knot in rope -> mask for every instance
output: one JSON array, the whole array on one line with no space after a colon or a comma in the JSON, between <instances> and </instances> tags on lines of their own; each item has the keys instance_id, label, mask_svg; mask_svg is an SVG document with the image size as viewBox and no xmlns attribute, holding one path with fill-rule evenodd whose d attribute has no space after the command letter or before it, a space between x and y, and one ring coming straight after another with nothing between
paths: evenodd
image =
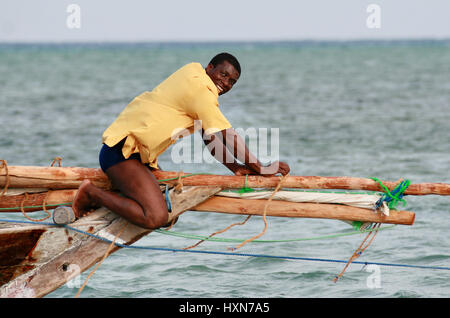
<instances>
[{"instance_id":1,"label":"knot in rope","mask_svg":"<svg viewBox=\"0 0 450 318\"><path fill-rule=\"evenodd\" d=\"M179 171L176 184L174 188L175 193L181 193L183 189L183 181L182 183L183 172L181 171Z\"/></svg>"},{"instance_id":2,"label":"knot in rope","mask_svg":"<svg viewBox=\"0 0 450 318\"><path fill-rule=\"evenodd\" d=\"M396 209L397 206L399 202L403 202L403 206L406 206L406 202L403 198L404 192L409 186L411 181L407 180L403 180L391 191L377 178L370 178L373 180L378 182L385 192L381 198L377 201L375 209L379 209L377 208L380 207L383 202L387 202L390 209Z\"/></svg>"}]
</instances>

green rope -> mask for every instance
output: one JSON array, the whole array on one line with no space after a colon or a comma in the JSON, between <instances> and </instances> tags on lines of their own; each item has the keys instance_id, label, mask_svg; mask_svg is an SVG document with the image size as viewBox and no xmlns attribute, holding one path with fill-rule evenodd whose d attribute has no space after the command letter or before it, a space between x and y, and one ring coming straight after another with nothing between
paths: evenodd
<instances>
[{"instance_id":1,"label":"green rope","mask_svg":"<svg viewBox=\"0 0 450 318\"><path fill-rule=\"evenodd\" d=\"M306 241L328 239L354 235L361 234L368 232L374 231L374 229L367 229L365 230L361 230L344 233L339 233L327 235L313 237L307 238L299 238L279 240L254 240L251 242L260 243L278 243L293 242ZM244 241L247 239L231 238L222 238L205 236L171 231L157 229L153 231L161 234L179 237L198 240L211 241L216 242L235 243L239 243ZM397 225L391 225L378 229L382 230L391 229Z\"/></svg>"},{"instance_id":2,"label":"green rope","mask_svg":"<svg viewBox=\"0 0 450 318\"><path fill-rule=\"evenodd\" d=\"M354 229L356 230L360 230L361 226L365 223L361 221L352 221L352 224L351 224Z\"/></svg>"},{"instance_id":3,"label":"green rope","mask_svg":"<svg viewBox=\"0 0 450 318\"><path fill-rule=\"evenodd\" d=\"M380 179L379 179L375 177L371 178L371 179L378 182L385 192L383 196L382 201L384 201L388 202L388 204L389 208L395 210L399 202L403 202L403 206L406 206L406 202L407 201L402 198L405 190L407 189L410 184L410 180L405 180L403 181L392 190L392 192L382 183Z\"/></svg>"},{"instance_id":4,"label":"green rope","mask_svg":"<svg viewBox=\"0 0 450 318\"><path fill-rule=\"evenodd\" d=\"M254 192L255 190L251 188L247 187L247 179L248 175L245 175L245 178L244 187L239 189L237 192L241 194L244 193Z\"/></svg>"}]
</instances>

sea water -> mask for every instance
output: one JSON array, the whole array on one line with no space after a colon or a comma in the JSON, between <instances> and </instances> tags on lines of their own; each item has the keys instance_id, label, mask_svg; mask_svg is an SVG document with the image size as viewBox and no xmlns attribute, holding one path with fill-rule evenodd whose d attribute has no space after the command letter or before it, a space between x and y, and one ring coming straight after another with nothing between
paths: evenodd
<instances>
[{"instance_id":1,"label":"sea water","mask_svg":"<svg viewBox=\"0 0 450 318\"><path fill-rule=\"evenodd\" d=\"M279 158L290 165L292 175L371 177L394 181L404 178L414 182L450 182L450 43L446 41L373 42L206 43L74 44L1 44L0 50L0 159L6 159L9 165L32 165L49 166L55 157L62 157L62 166L99 167L98 158L102 133L132 99L144 91L151 90L174 71L188 62L198 62L206 66L212 56L224 51L234 54L242 65L242 75L233 90L218 99L223 112L235 128L277 132ZM249 243L235 253L296 257L304 260L211 254L198 254L146 249L122 249L107 258L87 283L80 297L145 297L149 298L234 297L309 297L448 297L450 293L450 271L407 267L350 265L342 278L335 284L332 280L346 265L332 260L347 261L367 234L341 235L354 231L347 223L333 220L279 218L269 217L267 233L259 239L269 241L315 238L337 233L336 237L286 242ZM416 213L415 225L411 226L400 225L381 231L357 261L450 267L450 241L447 234L450 224L450 198L438 196L406 196L407 205L399 207ZM236 222L244 221L245 216L187 212L170 231L206 236ZM173 162L174 150L172 146L159 159L164 170L203 173L231 174L225 167L202 156L200 161ZM181 249L196 243L194 239L153 233L136 242L136 246ZM264 223L261 217L253 217L245 225L232 228L219 237L247 239L263 231ZM74 297L90 270L46 297ZM195 250L225 252L237 244L224 242L204 242ZM22 217L18 214L1 214L1 218Z\"/></svg>"}]
</instances>

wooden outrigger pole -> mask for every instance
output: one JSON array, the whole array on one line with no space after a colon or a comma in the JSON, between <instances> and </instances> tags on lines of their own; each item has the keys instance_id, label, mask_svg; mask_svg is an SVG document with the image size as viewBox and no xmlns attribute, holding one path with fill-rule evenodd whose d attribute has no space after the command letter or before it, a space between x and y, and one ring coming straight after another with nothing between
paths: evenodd
<instances>
[{"instance_id":1,"label":"wooden outrigger pole","mask_svg":"<svg viewBox=\"0 0 450 318\"><path fill-rule=\"evenodd\" d=\"M111 185L106 175L99 168L59 167L19 166L8 166L7 171L3 168L0 172L0 188L4 188L8 182L10 188L35 188L64 189L77 188L84 179L89 179L98 187L110 189ZM164 171L153 171L155 177L159 180L178 178L181 173L183 185L190 186L218 186L224 188L241 188L245 186L252 188L275 188L281 179L277 176L270 177L258 176L238 176L226 175L194 174ZM379 183L369 178L341 177L301 176L288 176L283 183L283 187L288 188L319 189L342 189L353 190L384 191ZM403 194L407 195L450 195L450 184L444 183L419 183L410 185ZM395 188L398 182L386 181L381 182L390 190Z\"/></svg>"},{"instance_id":2,"label":"wooden outrigger pole","mask_svg":"<svg viewBox=\"0 0 450 318\"><path fill-rule=\"evenodd\" d=\"M314 218L337 219L347 221L357 221L383 223L410 225L414 223L415 215L413 212L405 211L390 211L390 215L386 216L367 209L355 207L333 204L324 204L278 201L273 200L267 208L267 216L282 217L305 218ZM48 210L52 209L57 205L70 205L75 195L77 190L56 190L48 192L36 193L25 195L5 196L0 199L0 212L24 212L41 211L45 202ZM214 212L231 214L252 215L262 215L265 205L266 200L243 199L235 198L228 198L217 196L213 196L201 204L191 207L190 211L207 212Z\"/></svg>"}]
</instances>

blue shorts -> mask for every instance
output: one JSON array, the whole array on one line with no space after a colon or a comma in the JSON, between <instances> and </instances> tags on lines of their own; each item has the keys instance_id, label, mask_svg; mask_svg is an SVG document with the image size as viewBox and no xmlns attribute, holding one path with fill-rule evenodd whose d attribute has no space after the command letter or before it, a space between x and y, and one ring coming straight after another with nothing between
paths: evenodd
<instances>
[{"instance_id":1,"label":"blue shorts","mask_svg":"<svg viewBox=\"0 0 450 318\"><path fill-rule=\"evenodd\" d=\"M122 153L122 148L125 142L126 138L125 138L114 146L110 147L105 144L103 144L99 154L99 161L101 169L105 172L109 168L114 165L127 160L137 160L141 161L140 154L138 153L134 153L126 160Z\"/></svg>"}]
</instances>

